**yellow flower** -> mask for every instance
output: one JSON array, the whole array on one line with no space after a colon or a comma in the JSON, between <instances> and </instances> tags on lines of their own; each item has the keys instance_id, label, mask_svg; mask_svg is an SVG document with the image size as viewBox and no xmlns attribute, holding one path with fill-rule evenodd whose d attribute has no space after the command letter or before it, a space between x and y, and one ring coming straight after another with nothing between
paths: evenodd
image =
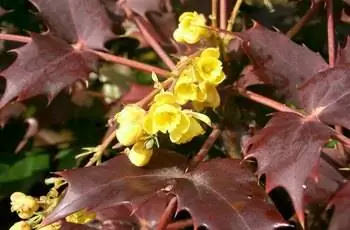
<instances>
[{"instance_id":1,"label":"yellow flower","mask_svg":"<svg viewBox=\"0 0 350 230\"><path fill-rule=\"evenodd\" d=\"M128 105L123 108L123 110L116 115L115 118L119 125L118 129L116 131L116 136L121 145L128 146L132 145L135 143L140 139L144 132L143 131L143 127L142 127L144 116L145 118L146 111L144 110L140 107L136 105Z\"/></svg>"},{"instance_id":2,"label":"yellow flower","mask_svg":"<svg viewBox=\"0 0 350 230\"><path fill-rule=\"evenodd\" d=\"M199 85L200 90L205 96L205 100L203 101L194 101L192 104L196 111L201 111L206 107L210 107L214 109L218 107L220 104L220 97L217 90L215 86L207 83L205 82L204 82Z\"/></svg>"},{"instance_id":3,"label":"yellow flower","mask_svg":"<svg viewBox=\"0 0 350 230\"><path fill-rule=\"evenodd\" d=\"M186 143L192 140L195 137L204 134L205 131L204 130L197 120L192 117L189 117L189 126L187 129L187 131L182 134L179 139L175 140L172 140L173 142L177 144L181 144ZM172 137L172 133L171 132L170 137Z\"/></svg>"},{"instance_id":4,"label":"yellow flower","mask_svg":"<svg viewBox=\"0 0 350 230\"><path fill-rule=\"evenodd\" d=\"M19 221L18 223L17 221L14 225L13 224L9 230L31 230L31 227L27 222L23 221Z\"/></svg>"},{"instance_id":5,"label":"yellow flower","mask_svg":"<svg viewBox=\"0 0 350 230\"><path fill-rule=\"evenodd\" d=\"M32 196L28 196L23 193L19 192L16 192L12 194L10 198L11 202L11 211L16 211L19 217L23 219L27 219L31 217L39 208L39 205L37 201Z\"/></svg>"},{"instance_id":6,"label":"yellow flower","mask_svg":"<svg viewBox=\"0 0 350 230\"><path fill-rule=\"evenodd\" d=\"M193 44L197 43L202 37L207 37L209 34L208 30L205 27L206 23L206 19L205 18L202 14L198 14L197 12L184 12L179 18L179 25L177 29L175 30L173 35L174 39L178 42L184 43Z\"/></svg>"},{"instance_id":7,"label":"yellow flower","mask_svg":"<svg viewBox=\"0 0 350 230\"><path fill-rule=\"evenodd\" d=\"M145 142L142 141L138 141L140 142L135 143L132 148L131 150L127 150L126 153L127 154L129 159L132 164L138 167L140 167L144 166L149 163L153 153L153 149L151 148L146 148L146 146Z\"/></svg>"},{"instance_id":8,"label":"yellow flower","mask_svg":"<svg viewBox=\"0 0 350 230\"><path fill-rule=\"evenodd\" d=\"M136 122L143 118L146 113L146 111L137 105L133 104L129 104L131 105L126 105L120 112L115 115L115 120L120 124L124 124Z\"/></svg>"},{"instance_id":9,"label":"yellow flower","mask_svg":"<svg viewBox=\"0 0 350 230\"><path fill-rule=\"evenodd\" d=\"M96 214L93 212L89 212L85 209L83 209L70 215L65 218L67 222L69 222L79 224L84 224L89 222L95 219L96 218Z\"/></svg>"},{"instance_id":10,"label":"yellow flower","mask_svg":"<svg viewBox=\"0 0 350 230\"><path fill-rule=\"evenodd\" d=\"M202 81L206 81L209 83L216 85L220 84L225 78L225 76L222 70L222 62L218 59L220 55L218 48L207 48L201 53L200 57L196 58L195 64L198 74L196 75L199 79L197 80Z\"/></svg>"},{"instance_id":11,"label":"yellow flower","mask_svg":"<svg viewBox=\"0 0 350 230\"><path fill-rule=\"evenodd\" d=\"M128 124L124 124L118 127L118 128L116 131L116 136L120 144L127 146L133 145L135 143L140 139L143 134L143 129L142 124L139 120L137 123L131 124L133 123Z\"/></svg>"}]
</instances>

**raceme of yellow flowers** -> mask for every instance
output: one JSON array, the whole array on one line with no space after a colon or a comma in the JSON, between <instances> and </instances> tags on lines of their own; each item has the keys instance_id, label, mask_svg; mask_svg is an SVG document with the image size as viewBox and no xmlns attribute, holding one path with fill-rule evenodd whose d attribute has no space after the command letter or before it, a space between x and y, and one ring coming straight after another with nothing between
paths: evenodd
<instances>
[{"instance_id":1,"label":"raceme of yellow flowers","mask_svg":"<svg viewBox=\"0 0 350 230\"><path fill-rule=\"evenodd\" d=\"M125 106L115 117L118 127L116 131L116 136L120 144L130 147L125 150L131 163L140 167L146 165L150 160L153 153L154 146L158 146L157 135L160 133L169 135L169 139L176 144L182 144L191 141L194 137L204 134L203 123L209 126L212 124L210 118L201 112L207 107L215 109L220 105L220 98L217 89L217 87L225 78L218 48L205 48L197 57L183 57L178 66L181 66L179 76L176 77L174 87L167 91L163 89L155 96L147 111L136 104L130 104ZM174 39L179 42L191 44L195 44L203 38L207 38L212 36L205 26L206 21L204 16L194 12L184 12L179 19L179 25L174 34ZM193 109L184 109L183 106L190 102ZM182 63L186 63L184 67Z\"/></svg>"},{"instance_id":2,"label":"raceme of yellow flowers","mask_svg":"<svg viewBox=\"0 0 350 230\"><path fill-rule=\"evenodd\" d=\"M49 178L55 185L47 194L46 196L42 196L38 198L33 197L20 192L15 192L10 196L11 204L11 211L17 213L22 220L14 224L9 230L30 230L34 229L43 230L59 230L61 227L59 222L54 223L46 226L40 227L40 224L44 217L54 209L57 205L60 199L59 193L56 189L61 186L63 181L61 178ZM95 213L87 211L83 209L70 215L65 218L67 222L82 224L89 222L95 219Z\"/></svg>"}]
</instances>

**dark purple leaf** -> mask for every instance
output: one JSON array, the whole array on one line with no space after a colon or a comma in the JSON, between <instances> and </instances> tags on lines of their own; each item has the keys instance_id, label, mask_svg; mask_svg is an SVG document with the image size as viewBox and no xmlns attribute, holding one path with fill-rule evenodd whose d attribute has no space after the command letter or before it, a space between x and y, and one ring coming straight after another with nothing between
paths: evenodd
<instances>
[{"instance_id":1,"label":"dark purple leaf","mask_svg":"<svg viewBox=\"0 0 350 230\"><path fill-rule=\"evenodd\" d=\"M275 188L280 186L286 189L291 198L298 217L301 222L304 222L303 205L303 201L304 183L314 168L318 165L321 147L328 141L332 133L331 129L318 121L310 119L308 120L292 113L281 112L274 115L267 125L249 140L246 158L255 157L258 163L257 175L266 174L266 191L269 192Z\"/></svg>"},{"instance_id":2,"label":"dark purple leaf","mask_svg":"<svg viewBox=\"0 0 350 230\"><path fill-rule=\"evenodd\" d=\"M349 64L350 66L350 36L348 36L347 41L345 47L344 47L339 50L339 56L337 60L337 64Z\"/></svg>"},{"instance_id":3,"label":"dark purple leaf","mask_svg":"<svg viewBox=\"0 0 350 230\"><path fill-rule=\"evenodd\" d=\"M250 56L257 71L261 71L263 75L268 77L260 80L267 84L271 84L277 87L288 99L297 100L297 87L317 73L329 67L327 64L319 54L314 52L303 46L297 44L281 33L268 30L260 25L256 24L251 29L235 34L246 42L246 51L248 56Z\"/></svg>"},{"instance_id":4,"label":"dark purple leaf","mask_svg":"<svg viewBox=\"0 0 350 230\"><path fill-rule=\"evenodd\" d=\"M188 210L192 215L195 227L203 225L211 229L222 229L222 225L229 229L273 229L274 227L286 225L279 214L272 205L267 202L266 196L262 189L257 186L256 179L244 165L237 160L225 159L217 159L201 164L194 170L186 174L181 166L187 160L177 154L163 151L157 154L159 158L158 163L151 163L147 168L138 168L131 165L125 156L118 156L111 160L107 164L96 167L76 169L58 173L65 178L69 184L68 191L58 206L46 219L44 223L50 223L82 208L97 210L115 206L122 203L129 203L134 208L140 207L141 204L160 192L165 192L176 195L178 202L178 210Z\"/></svg>"},{"instance_id":5,"label":"dark purple leaf","mask_svg":"<svg viewBox=\"0 0 350 230\"><path fill-rule=\"evenodd\" d=\"M38 8L49 27L50 32L71 44L80 43L94 49L104 49L104 43L109 39L113 38L113 34L111 30L111 22L106 13L104 8L98 0L62 0L58 1L54 0L29 0Z\"/></svg>"},{"instance_id":6,"label":"dark purple leaf","mask_svg":"<svg viewBox=\"0 0 350 230\"><path fill-rule=\"evenodd\" d=\"M334 212L330 223L329 230L346 230L350 229L350 220L349 216L350 210L350 182L347 182L342 189L340 189L330 201L330 205L334 205Z\"/></svg>"},{"instance_id":7,"label":"dark purple leaf","mask_svg":"<svg viewBox=\"0 0 350 230\"><path fill-rule=\"evenodd\" d=\"M21 103L17 102L6 105L4 108L3 107L0 111L0 126L3 127L4 127L9 120L10 119L13 117L18 117L25 111L26 107L26 106Z\"/></svg>"},{"instance_id":8,"label":"dark purple leaf","mask_svg":"<svg viewBox=\"0 0 350 230\"><path fill-rule=\"evenodd\" d=\"M81 79L86 79L96 63L96 57L88 53L75 49L64 41L59 38L48 35L43 35L32 33L32 41L28 44L15 50L18 56L14 63L0 74L6 78L6 89L0 101L0 107L2 107L17 96L19 101L38 95L43 94L47 96L50 101L64 88Z\"/></svg>"},{"instance_id":9,"label":"dark purple leaf","mask_svg":"<svg viewBox=\"0 0 350 230\"><path fill-rule=\"evenodd\" d=\"M350 66L346 67L336 67L322 72L316 75L304 84L300 89L300 100L303 104L303 108L310 114L315 117L328 124L335 125L339 125L350 129L350 120L348 114L350 107Z\"/></svg>"}]
</instances>

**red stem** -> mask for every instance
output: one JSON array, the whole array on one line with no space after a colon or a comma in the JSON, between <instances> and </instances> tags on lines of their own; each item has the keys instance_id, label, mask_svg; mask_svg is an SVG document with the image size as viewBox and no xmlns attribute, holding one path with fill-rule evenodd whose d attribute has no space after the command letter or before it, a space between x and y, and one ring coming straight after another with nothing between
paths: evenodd
<instances>
[{"instance_id":1,"label":"red stem","mask_svg":"<svg viewBox=\"0 0 350 230\"><path fill-rule=\"evenodd\" d=\"M271 99L255 93L247 90L239 90L240 95L241 95L249 99L259 103L265 105L278 111L284 112L288 112L295 113L301 116L303 116L302 114L291 108L283 104Z\"/></svg>"},{"instance_id":2,"label":"red stem","mask_svg":"<svg viewBox=\"0 0 350 230\"><path fill-rule=\"evenodd\" d=\"M139 16L136 15L132 13L130 9L124 7L124 9L126 13L135 23L143 35L145 39L150 45L153 49L168 67L171 70L175 70L176 66L172 60L160 45L156 40L154 35L152 35L151 31L148 30L144 23L143 19Z\"/></svg>"},{"instance_id":3,"label":"red stem","mask_svg":"<svg viewBox=\"0 0 350 230\"><path fill-rule=\"evenodd\" d=\"M285 34L290 38L294 37L300 30L311 18L319 8L323 2L324 1L320 1L316 3L312 3L309 9L305 15Z\"/></svg>"},{"instance_id":4,"label":"red stem","mask_svg":"<svg viewBox=\"0 0 350 230\"><path fill-rule=\"evenodd\" d=\"M186 169L186 173L187 172L196 167L207 155L210 149L213 145L221 133L221 130L216 126L214 126L212 131L204 143L199 151L193 158L189 164L188 168Z\"/></svg>"},{"instance_id":5,"label":"red stem","mask_svg":"<svg viewBox=\"0 0 350 230\"><path fill-rule=\"evenodd\" d=\"M172 218L176 211L177 199L176 197L173 197L168 204L164 212L161 217L157 226L156 230L165 230L166 228L170 221L171 223Z\"/></svg>"},{"instance_id":6,"label":"red stem","mask_svg":"<svg viewBox=\"0 0 350 230\"><path fill-rule=\"evenodd\" d=\"M330 67L334 67L335 63L336 55L335 33L334 29L334 25L333 0L327 0L327 27L328 43L328 47L329 63Z\"/></svg>"},{"instance_id":7,"label":"red stem","mask_svg":"<svg viewBox=\"0 0 350 230\"><path fill-rule=\"evenodd\" d=\"M220 0L220 16L219 14L220 20L220 29L222 30L226 30L227 17L226 13L227 9L227 0Z\"/></svg>"},{"instance_id":8,"label":"red stem","mask_svg":"<svg viewBox=\"0 0 350 230\"><path fill-rule=\"evenodd\" d=\"M169 72L163 69L132 60L122 57L90 49L86 47L85 46L84 50L95 54L99 56L103 60L112 62L125 65L139 70L141 71L150 72L148 73L154 72L158 75L163 76L165 77L169 75ZM28 43L32 41L31 37L18 35L8 34L1 34L0 32L0 40L15 41L15 42Z\"/></svg>"}]
</instances>

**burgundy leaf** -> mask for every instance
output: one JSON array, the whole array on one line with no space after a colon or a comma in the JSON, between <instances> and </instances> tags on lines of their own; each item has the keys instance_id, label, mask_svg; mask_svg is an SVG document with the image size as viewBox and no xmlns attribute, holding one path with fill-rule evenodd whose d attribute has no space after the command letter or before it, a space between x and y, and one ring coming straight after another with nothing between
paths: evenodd
<instances>
[{"instance_id":1,"label":"burgundy leaf","mask_svg":"<svg viewBox=\"0 0 350 230\"><path fill-rule=\"evenodd\" d=\"M41 94L47 95L50 102L59 91L78 80L87 78L93 67L96 63L97 58L88 53L73 49L69 44L59 38L49 35L43 35L32 33L32 41L28 44L15 50L18 56L13 64L0 74L6 78L6 89L0 101L0 108L16 97L21 100Z\"/></svg>"},{"instance_id":2,"label":"burgundy leaf","mask_svg":"<svg viewBox=\"0 0 350 230\"><path fill-rule=\"evenodd\" d=\"M305 110L313 116L317 116L322 121L328 124L335 125L339 125L350 129L350 122L348 114L350 107L350 67L334 67L336 68L329 69L318 74L304 84L300 89L300 100L302 103Z\"/></svg>"},{"instance_id":3,"label":"burgundy leaf","mask_svg":"<svg viewBox=\"0 0 350 230\"><path fill-rule=\"evenodd\" d=\"M100 229L96 227L96 228L92 226L90 226L87 224L77 224L64 221L62 221L61 225L60 230L93 230Z\"/></svg>"},{"instance_id":4,"label":"burgundy leaf","mask_svg":"<svg viewBox=\"0 0 350 230\"><path fill-rule=\"evenodd\" d=\"M152 163L146 168L138 168L131 165L126 156L117 156L106 164L96 167L76 169L58 173L65 178L69 184L68 191L58 206L46 219L44 223L50 223L82 208L87 208L98 210L124 203L130 203L135 209L161 191L176 195L178 201L178 210L188 210L192 215L195 227L203 225L211 229L222 229L222 225L229 229L272 229L279 226L286 226L279 214L272 205L267 202L266 196L262 189L257 186L256 179L244 165L237 160L225 159L216 159L201 164L194 170L186 174L181 166L187 160L177 154L163 151L158 153L160 164ZM169 165L164 166L165 162Z\"/></svg>"},{"instance_id":5,"label":"burgundy leaf","mask_svg":"<svg viewBox=\"0 0 350 230\"><path fill-rule=\"evenodd\" d=\"M240 88L245 88L252 85L263 84L267 81L261 80L263 79L267 80L268 78L264 76L264 75L261 71L254 69L256 68L252 65L249 65L245 66L240 75L242 76L238 79L237 83Z\"/></svg>"},{"instance_id":6,"label":"burgundy leaf","mask_svg":"<svg viewBox=\"0 0 350 230\"><path fill-rule=\"evenodd\" d=\"M4 9L1 7L0 8L0 16L1 16L7 13L8 11Z\"/></svg>"},{"instance_id":7,"label":"burgundy leaf","mask_svg":"<svg viewBox=\"0 0 350 230\"><path fill-rule=\"evenodd\" d=\"M297 87L317 73L329 67L327 64L319 54L312 51L291 41L288 37L278 32L271 31L256 23L252 28L244 32L236 33L236 35L243 39L247 44L246 51L248 56L252 59L253 63L256 67L256 70L260 70L267 79L260 79L267 84L271 84L277 87L288 99L297 100Z\"/></svg>"},{"instance_id":8,"label":"burgundy leaf","mask_svg":"<svg viewBox=\"0 0 350 230\"><path fill-rule=\"evenodd\" d=\"M350 64L350 36L348 36L347 41L345 47L343 47L343 48L339 50L339 56L337 60L337 64Z\"/></svg>"},{"instance_id":9,"label":"burgundy leaf","mask_svg":"<svg viewBox=\"0 0 350 230\"><path fill-rule=\"evenodd\" d=\"M331 200L329 205L334 205L334 211L333 216L330 223L329 230L346 230L350 229L350 220L349 216L350 210L350 182L347 182L342 189L339 190Z\"/></svg>"},{"instance_id":10,"label":"burgundy leaf","mask_svg":"<svg viewBox=\"0 0 350 230\"><path fill-rule=\"evenodd\" d=\"M155 229L167 205L171 198L171 196L161 193L148 200L139 207L138 207L134 213L130 205L120 205L110 208L105 209L97 212L97 219L102 222L105 228L110 228L112 227L117 228L137 227L137 229Z\"/></svg>"},{"instance_id":11,"label":"burgundy leaf","mask_svg":"<svg viewBox=\"0 0 350 230\"><path fill-rule=\"evenodd\" d=\"M109 39L113 38L113 34L111 30L111 22L104 8L98 0L59 0L61 1L53 0L29 0L38 8L49 27L50 32L63 39L71 44L77 43L81 43L90 48L97 49L104 49L104 43Z\"/></svg>"},{"instance_id":12,"label":"burgundy leaf","mask_svg":"<svg viewBox=\"0 0 350 230\"><path fill-rule=\"evenodd\" d=\"M266 191L269 192L275 188L280 186L286 189L291 198L299 220L303 223L304 219L303 208L303 197L304 183L314 167L318 165L321 147L327 142L331 135L331 129L319 122L311 119L308 120L292 113L281 112L274 115L267 125L249 140L250 145L248 148L246 158L255 157L258 163L257 175L266 174Z\"/></svg>"},{"instance_id":13,"label":"burgundy leaf","mask_svg":"<svg viewBox=\"0 0 350 230\"><path fill-rule=\"evenodd\" d=\"M335 192L339 187L339 185L343 183L344 177L338 172L336 168L321 158L320 161L319 167L316 168L317 174L313 176L309 176L305 184L305 190L304 201L305 205L312 203L323 202L329 200L330 198Z\"/></svg>"}]
</instances>

